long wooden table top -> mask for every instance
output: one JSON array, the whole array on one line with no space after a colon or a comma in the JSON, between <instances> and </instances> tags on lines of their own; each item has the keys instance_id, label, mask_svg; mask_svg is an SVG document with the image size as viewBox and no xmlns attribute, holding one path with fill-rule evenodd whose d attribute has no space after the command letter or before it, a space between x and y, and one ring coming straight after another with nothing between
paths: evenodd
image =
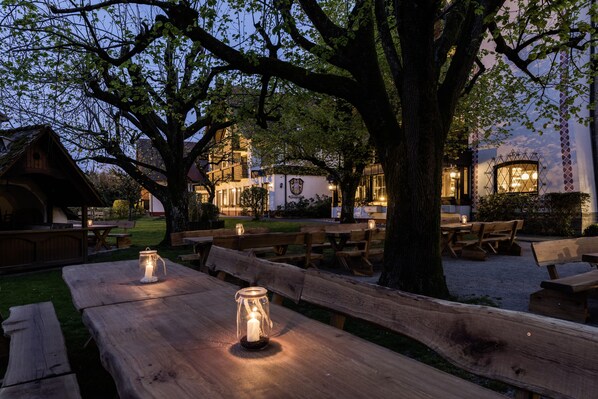
<instances>
[{"instance_id":1,"label":"long wooden table top","mask_svg":"<svg viewBox=\"0 0 598 399\"><path fill-rule=\"evenodd\" d=\"M126 398L280 398L285 397L332 398L505 398L498 394L430 367L384 348L280 306L271 304L271 315L274 325L269 346L260 352L250 352L241 348L236 338L236 304L234 300L235 287L204 274L190 270L196 275L193 280L202 286L199 292L85 308L83 312L83 321L90 330L101 353L102 361L115 380L120 397ZM74 296L85 297L86 285L69 285ZM138 289L123 276L124 288L133 291ZM80 281L85 273L84 266L77 266ZM106 292L103 302L110 302L114 297ZM171 269L184 268L173 264Z\"/></svg>"},{"instance_id":2,"label":"long wooden table top","mask_svg":"<svg viewBox=\"0 0 598 399\"><path fill-rule=\"evenodd\" d=\"M133 260L69 266L63 268L63 277L71 292L74 305L78 311L91 307L134 301L206 291L216 285L227 286L229 285L219 280L207 281L202 274L187 267L182 266L165 259L167 272L166 277L159 274L160 282L151 284L145 284L139 283L144 274L139 268L137 260ZM161 273L162 269L161 262L157 262Z\"/></svg>"},{"instance_id":3,"label":"long wooden table top","mask_svg":"<svg viewBox=\"0 0 598 399\"><path fill-rule=\"evenodd\" d=\"M592 270L587 272L570 276L552 280L546 280L541 282L541 287L558 290L563 292L574 293L586 291L598 288L598 270Z\"/></svg>"}]
</instances>

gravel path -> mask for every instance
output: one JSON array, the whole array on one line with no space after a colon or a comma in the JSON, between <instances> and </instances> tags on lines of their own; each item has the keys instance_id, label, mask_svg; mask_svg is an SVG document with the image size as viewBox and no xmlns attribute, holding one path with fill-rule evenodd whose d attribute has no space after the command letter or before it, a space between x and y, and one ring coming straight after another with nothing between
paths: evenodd
<instances>
[{"instance_id":1,"label":"gravel path","mask_svg":"<svg viewBox=\"0 0 598 399\"><path fill-rule=\"evenodd\" d=\"M531 250L531 243L518 241L523 250L522 256L513 256L489 254L486 261L476 261L443 256L443 264L446 280L450 293L462 301L472 298L487 297L501 308L505 309L528 312L529 295L540 289L540 282L549 278L547 270L536 265ZM559 266L559 273L561 277L584 272L592 270L588 263L577 263ZM376 283L381 273L377 272L373 277L353 277L357 280ZM590 312L598 316L598 307L593 300L590 304Z\"/></svg>"}]
</instances>

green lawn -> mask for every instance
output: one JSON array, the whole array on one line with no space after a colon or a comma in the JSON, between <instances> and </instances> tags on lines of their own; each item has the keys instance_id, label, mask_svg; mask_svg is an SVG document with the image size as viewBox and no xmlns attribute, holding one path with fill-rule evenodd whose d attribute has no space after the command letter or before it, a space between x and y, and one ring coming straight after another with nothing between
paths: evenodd
<instances>
[{"instance_id":1,"label":"green lawn","mask_svg":"<svg viewBox=\"0 0 598 399\"><path fill-rule=\"evenodd\" d=\"M85 347L84 346L90 335L82 323L80 315L73 306L68 289L62 279L60 269L40 272L10 276L0 276L0 314L6 319L9 307L24 304L45 301L51 301L54 305L64 334L72 369L76 372L83 398L118 398L111 376L101 366L99 354L93 342ZM495 384L490 381L483 381L450 365L426 347L399 335L356 320L347 320L346 330L354 334L452 373L504 392L506 388L503 384ZM101 254L90 257L89 262L100 262L129 259L137 259L139 251L148 247L158 250L161 256L177 262L177 255L190 252L189 246L178 249L157 246L163 238L165 227L164 220L146 217L138 220L134 229L129 230L132 234L132 244L131 248ZM246 227L268 227L272 231L290 232L297 231L305 223L273 220L251 221L244 219L226 218L225 226L232 229L239 221ZM288 300L285 305L316 319L327 322L328 315L326 311L304 304L296 305ZM4 373L5 365L0 364L0 376Z\"/></svg>"}]
</instances>

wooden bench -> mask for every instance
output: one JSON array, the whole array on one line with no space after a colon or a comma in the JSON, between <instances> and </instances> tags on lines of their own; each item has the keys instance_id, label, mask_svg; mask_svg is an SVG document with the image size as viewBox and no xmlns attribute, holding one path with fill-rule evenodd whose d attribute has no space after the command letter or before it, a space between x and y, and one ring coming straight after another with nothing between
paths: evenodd
<instances>
[{"instance_id":1,"label":"wooden bench","mask_svg":"<svg viewBox=\"0 0 598 399\"><path fill-rule=\"evenodd\" d=\"M529 310L535 313L573 321L584 322L589 318L587 299L588 295L593 289L598 288L598 271L594 270L572 276L561 278L557 270L557 266L570 263L581 262L583 254L598 252L598 237L580 237L582 238L566 239L531 243L532 250L536 263L540 267L546 267L551 280L541 282L542 289L530 295Z\"/></svg>"},{"instance_id":2,"label":"wooden bench","mask_svg":"<svg viewBox=\"0 0 598 399\"><path fill-rule=\"evenodd\" d=\"M511 221L481 222L473 223L470 231L461 235L455 242L455 245L461 247L461 256L465 258L479 260L485 260L489 249L493 253L499 253L521 256L521 248L515 241L517 232L523 227L523 220L513 220Z\"/></svg>"},{"instance_id":3,"label":"wooden bench","mask_svg":"<svg viewBox=\"0 0 598 399\"><path fill-rule=\"evenodd\" d=\"M316 267L316 262L323 258L322 254L312 253L312 240L310 240L308 233L267 233L265 234L246 234L239 236L226 236L214 237L213 245L245 252L249 253L255 256L259 255L263 255L272 262L297 263L306 268L311 267ZM294 246L299 252L287 253L288 246Z\"/></svg>"},{"instance_id":4,"label":"wooden bench","mask_svg":"<svg viewBox=\"0 0 598 399\"><path fill-rule=\"evenodd\" d=\"M114 233L112 232L107 235L109 237L116 238L116 248L129 248L131 245L131 238L132 234L128 232L128 230L134 228L136 223L134 220L107 220L102 222L94 223L100 225L116 225L118 229L122 229L125 231L121 233Z\"/></svg>"},{"instance_id":5,"label":"wooden bench","mask_svg":"<svg viewBox=\"0 0 598 399\"><path fill-rule=\"evenodd\" d=\"M8 367L0 391L0 399L19 398L72 399L81 397L76 377L72 372L68 360L64 340L54 308L51 302L42 302L10 308L10 317L2 323L4 334L10 337L10 345Z\"/></svg>"},{"instance_id":6,"label":"wooden bench","mask_svg":"<svg viewBox=\"0 0 598 399\"><path fill-rule=\"evenodd\" d=\"M344 250L335 251L335 257L339 262L339 263L354 274L364 276L373 276L373 266L369 259L369 254L371 242L371 230L355 230L348 233L350 234L348 242L358 243L355 248Z\"/></svg>"},{"instance_id":7,"label":"wooden bench","mask_svg":"<svg viewBox=\"0 0 598 399\"><path fill-rule=\"evenodd\" d=\"M548 397L571 398L593 398L598 390L598 368L595 361L598 356L598 329L591 327L520 312L457 303L411 294L312 269L304 270L290 265L276 264L241 253L215 247L208 260L209 268L232 275L252 285L260 285L277 294L273 301L280 302L280 297L312 304L328 309L337 315L330 320L342 327L345 316L365 321L416 340L424 344L458 367L478 375L503 382L520 389L517 398L530 397L530 392Z\"/></svg>"}]
</instances>

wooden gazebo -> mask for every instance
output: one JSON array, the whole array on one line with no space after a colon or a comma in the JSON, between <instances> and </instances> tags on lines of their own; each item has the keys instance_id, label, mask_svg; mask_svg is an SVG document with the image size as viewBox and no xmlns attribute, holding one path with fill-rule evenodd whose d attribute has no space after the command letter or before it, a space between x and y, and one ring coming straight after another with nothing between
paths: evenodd
<instances>
[{"instance_id":1,"label":"wooden gazebo","mask_svg":"<svg viewBox=\"0 0 598 399\"><path fill-rule=\"evenodd\" d=\"M10 271L85 262L87 257L87 231L83 228L72 228L67 219L66 207L82 207L82 226L86 226L87 206L102 206L103 202L94 188L49 126L40 125L8 130L0 130L0 254L0 273Z\"/></svg>"}]
</instances>

